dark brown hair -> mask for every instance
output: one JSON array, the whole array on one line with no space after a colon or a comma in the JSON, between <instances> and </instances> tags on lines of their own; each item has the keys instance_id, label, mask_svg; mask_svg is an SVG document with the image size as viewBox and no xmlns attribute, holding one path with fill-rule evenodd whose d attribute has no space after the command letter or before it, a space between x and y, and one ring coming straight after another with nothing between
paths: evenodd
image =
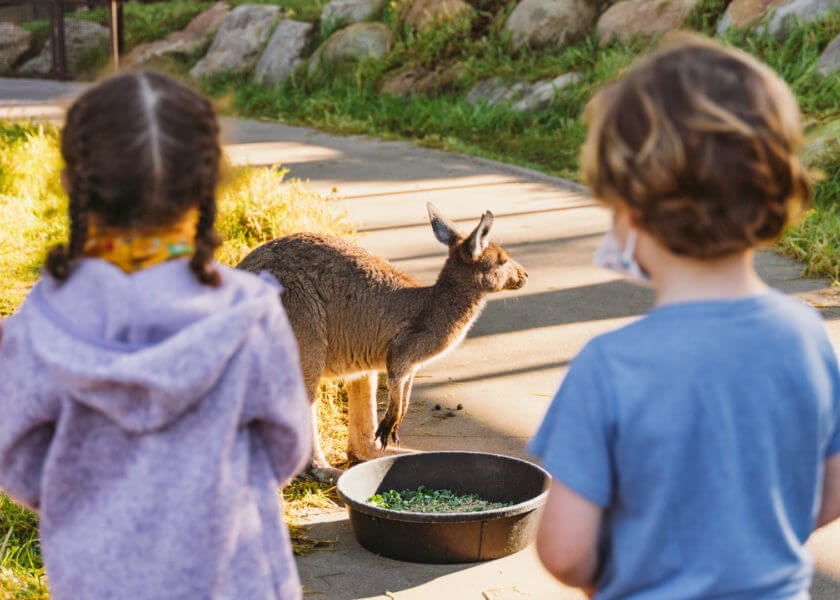
<instances>
[{"instance_id":1,"label":"dark brown hair","mask_svg":"<svg viewBox=\"0 0 840 600\"><path fill-rule=\"evenodd\" d=\"M798 155L802 137L799 110L791 91L773 70L748 55L695 35L681 34L669 37L663 47L593 99L587 109L589 131L582 158L583 177L597 199L610 206L628 208L638 224L674 253L699 259L716 258L775 241L811 201L811 183Z\"/></svg>"},{"instance_id":2,"label":"dark brown hair","mask_svg":"<svg viewBox=\"0 0 840 600\"><path fill-rule=\"evenodd\" d=\"M115 76L97 85L78 98L70 108L62 134L61 149L69 182L70 235L67 246L57 245L48 255L46 267L51 275L62 282L69 277L74 261L81 256L86 241L89 215L94 213L104 226L124 228L172 225L192 207L199 208L199 217L190 268L202 283L215 286L220 284L219 274L212 266L213 252L219 243L214 227L220 155L218 123L212 107L208 101L179 82L158 73L144 72Z\"/></svg>"}]
</instances>

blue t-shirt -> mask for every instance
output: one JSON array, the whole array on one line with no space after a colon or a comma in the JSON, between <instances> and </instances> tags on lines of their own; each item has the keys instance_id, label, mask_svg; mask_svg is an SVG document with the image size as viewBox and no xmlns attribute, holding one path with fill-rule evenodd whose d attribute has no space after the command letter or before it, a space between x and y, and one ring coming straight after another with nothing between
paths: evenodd
<instances>
[{"instance_id":1,"label":"blue t-shirt","mask_svg":"<svg viewBox=\"0 0 840 600\"><path fill-rule=\"evenodd\" d=\"M591 340L574 360L529 449L556 479L605 510L602 535L606 543L597 599L747 599L808 598L814 560L803 545L814 528L820 505L824 458L840 451L840 372L819 313L774 291L745 299L675 304L657 308L635 323Z\"/></svg>"}]
</instances>

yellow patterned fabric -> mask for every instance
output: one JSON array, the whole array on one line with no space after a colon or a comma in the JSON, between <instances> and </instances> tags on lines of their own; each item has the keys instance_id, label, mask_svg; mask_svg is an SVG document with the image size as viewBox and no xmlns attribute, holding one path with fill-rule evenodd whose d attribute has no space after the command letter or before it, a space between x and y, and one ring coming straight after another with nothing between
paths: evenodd
<instances>
[{"instance_id":1,"label":"yellow patterned fabric","mask_svg":"<svg viewBox=\"0 0 840 600\"><path fill-rule=\"evenodd\" d=\"M191 209L180 221L170 226L126 229L101 226L93 215L89 222L87 239L83 251L85 257L97 258L110 262L128 274L172 259L194 254L194 241L199 215L198 209Z\"/></svg>"}]
</instances>

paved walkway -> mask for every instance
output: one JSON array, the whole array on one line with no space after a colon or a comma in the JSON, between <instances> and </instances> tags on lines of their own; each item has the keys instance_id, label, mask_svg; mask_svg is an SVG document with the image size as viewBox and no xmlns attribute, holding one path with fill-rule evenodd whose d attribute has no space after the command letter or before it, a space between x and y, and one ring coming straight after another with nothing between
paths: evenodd
<instances>
[{"instance_id":1,"label":"paved walkway","mask_svg":"<svg viewBox=\"0 0 840 600\"><path fill-rule=\"evenodd\" d=\"M491 300L462 346L421 371L415 385L413 408L400 430L404 446L419 449L456 449L489 451L524 457L524 444L536 428L569 361L589 338L634 319L651 305L651 292L629 285L590 265L592 253L608 224L608 216L570 183L511 166L418 148L408 144L351 137L338 138L306 129L257 122L225 120L223 128L228 151L234 163L283 164L296 176L328 194L336 189L350 218L359 224L359 244L385 257L423 282L432 283L445 257L445 249L434 239L426 219L425 202L431 201L467 230L487 208L496 214L493 235L531 274L524 290L499 294ZM297 560L307 598L346 599L371 598L484 600L581 598L577 592L560 587L539 566L532 548L500 560L473 565L422 565L395 561L371 555L356 544L342 510L312 516L311 537L337 540L332 550L318 550ZM770 284L821 306L836 346L840 348L840 310L825 281L800 278L800 266L767 251L758 257L759 270ZM840 524L815 535L811 545L817 557L819 571L813 590L815 600L840 599ZM0 79L0 111L60 116L60 106L51 106L65 91ZM464 409L443 420L431 410L436 403L450 408L460 403ZM27 93L41 103L40 107L20 96Z\"/></svg>"}]
</instances>

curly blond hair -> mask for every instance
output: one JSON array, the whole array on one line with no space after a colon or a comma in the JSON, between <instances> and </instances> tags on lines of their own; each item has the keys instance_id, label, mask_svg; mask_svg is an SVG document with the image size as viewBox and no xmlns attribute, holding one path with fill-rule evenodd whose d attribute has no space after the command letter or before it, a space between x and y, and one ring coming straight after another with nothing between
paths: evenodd
<instances>
[{"instance_id":1,"label":"curly blond hair","mask_svg":"<svg viewBox=\"0 0 840 600\"><path fill-rule=\"evenodd\" d=\"M628 208L638 225L675 254L701 259L715 258L774 242L810 203L812 192L810 177L799 158L802 136L799 108L790 90L776 73L750 56L697 35L682 33L667 37L659 49L615 83L599 92L587 107L585 117L590 129L582 153L582 176L596 198L608 206Z\"/></svg>"}]
</instances>

